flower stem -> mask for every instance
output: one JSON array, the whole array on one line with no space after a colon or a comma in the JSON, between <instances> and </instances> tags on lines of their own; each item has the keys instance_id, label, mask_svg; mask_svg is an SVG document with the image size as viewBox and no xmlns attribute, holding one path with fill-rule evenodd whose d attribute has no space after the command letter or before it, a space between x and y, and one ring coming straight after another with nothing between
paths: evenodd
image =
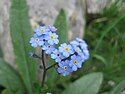
<instances>
[{"instance_id":1,"label":"flower stem","mask_svg":"<svg viewBox=\"0 0 125 94\"><path fill-rule=\"evenodd\" d=\"M44 51L42 49L42 56L41 60L42 58L43 70L43 75L41 87L42 86L43 88L44 84L44 83L46 75L46 66L44 60Z\"/></svg>"},{"instance_id":2,"label":"flower stem","mask_svg":"<svg viewBox=\"0 0 125 94\"><path fill-rule=\"evenodd\" d=\"M56 65L58 64L56 63L54 63L54 64L46 68L46 71L51 68L55 66Z\"/></svg>"},{"instance_id":3,"label":"flower stem","mask_svg":"<svg viewBox=\"0 0 125 94\"><path fill-rule=\"evenodd\" d=\"M34 59L35 58L42 59L42 58L35 54L33 54Z\"/></svg>"}]
</instances>

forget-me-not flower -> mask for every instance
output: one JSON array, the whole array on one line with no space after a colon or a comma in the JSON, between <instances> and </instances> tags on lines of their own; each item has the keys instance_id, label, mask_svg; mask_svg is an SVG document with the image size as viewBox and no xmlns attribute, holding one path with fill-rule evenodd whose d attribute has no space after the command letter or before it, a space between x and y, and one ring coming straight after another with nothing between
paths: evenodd
<instances>
[{"instance_id":1,"label":"forget-me-not flower","mask_svg":"<svg viewBox=\"0 0 125 94\"><path fill-rule=\"evenodd\" d=\"M39 36L40 36L44 34L47 34L46 28L47 30L46 26L40 26L38 27L33 31Z\"/></svg>"},{"instance_id":2,"label":"forget-me-not flower","mask_svg":"<svg viewBox=\"0 0 125 94\"><path fill-rule=\"evenodd\" d=\"M58 44L59 43L58 36L56 33L48 32L47 39L49 44L51 45Z\"/></svg>"},{"instance_id":3,"label":"forget-me-not flower","mask_svg":"<svg viewBox=\"0 0 125 94\"><path fill-rule=\"evenodd\" d=\"M64 56L56 49L52 52L51 57L53 60L54 58L56 62L61 62L62 59L64 59Z\"/></svg>"},{"instance_id":4,"label":"forget-me-not flower","mask_svg":"<svg viewBox=\"0 0 125 94\"><path fill-rule=\"evenodd\" d=\"M47 31L56 32L57 30L58 29L53 26L49 25L48 27L47 25Z\"/></svg>"},{"instance_id":5,"label":"forget-me-not flower","mask_svg":"<svg viewBox=\"0 0 125 94\"><path fill-rule=\"evenodd\" d=\"M76 40L72 41L69 43L73 46L71 47L75 47L79 46L79 44Z\"/></svg>"},{"instance_id":6,"label":"forget-me-not flower","mask_svg":"<svg viewBox=\"0 0 125 94\"><path fill-rule=\"evenodd\" d=\"M85 41L79 38L76 38L76 40L79 44L79 46L80 46L82 50L87 49L87 45Z\"/></svg>"},{"instance_id":7,"label":"forget-me-not flower","mask_svg":"<svg viewBox=\"0 0 125 94\"><path fill-rule=\"evenodd\" d=\"M69 44L64 43L60 45L56 50L55 46L56 47L55 45L59 43L58 35L56 33L57 29L53 26L49 26L51 25L47 26L41 26L37 27L34 31L34 35L33 36L30 40L30 43L32 47L41 47L41 48L45 53L50 55L52 59L54 59L57 64L58 64L57 71L58 73L64 76L68 75L74 71L75 71L80 68L82 67L82 63L89 58L89 51L87 45L85 41L79 38L77 38L73 41L69 42L71 43ZM34 54L30 54L31 56Z\"/></svg>"},{"instance_id":8,"label":"forget-me-not flower","mask_svg":"<svg viewBox=\"0 0 125 94\"><path fill-rule=\"evenodd\" d=\"M72 69L69 65L70 61L69 63L69 60L65 60L67 61L63 61L58 64L60 66L57 68L57 72L64 76L65 76L69 75L72 71Z\"/></svg>"},{"instance_id":9,"label":"forget-me-not flower","mask_svg":"<svg viewBox=\"0 0 125 94\"><path fill-rule=\"evenodd\" d=\"M44 45L44 42L42 37L38 37L36 34L30 39L30 43L32 47L36 47Z\"/></svg>"},{"instance_id":10,"label":"forget-me-not flower","mask_svg":"<svg viewBox=\"0 0 125 94\"><path fill-rule=\"evenodd\" d=\"M47 43L45 43L45 44L42 48L45 52L47 54L51 54L54 49L55 51L55 46L53 45L51 45Z\"/></svg>"},{"instance_id":11,"label":"forget-me-not flower","mask_svg":"<svg viewBox=\"0 0 125 94\"><path fill-rule=\"evenodd\" d=\"M72 57L71 55L71 59L69 65L72 69L74 71L78 70L77 69L82 67L82 62L81 57L77 55L73 55Z\"/></svg>"},{"instance_id":12,"label":"forget-me-not flower","mask_svg":"<svg viewBox=\"0 0 125 94\"><path fill-rule=\"evenodd\" d=\"M59 47L59 52L61 52L65 57L69 57L70 55L74 53L72 48L71 45L66 45L68 44L64 43L60 45L62 46Z\"/></svg>"}]
</instances>

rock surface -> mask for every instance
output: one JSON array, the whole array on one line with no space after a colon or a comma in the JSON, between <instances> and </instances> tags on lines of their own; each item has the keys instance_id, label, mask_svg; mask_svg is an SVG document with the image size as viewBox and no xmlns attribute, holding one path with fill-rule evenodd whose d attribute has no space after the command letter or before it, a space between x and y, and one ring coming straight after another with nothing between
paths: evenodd
<instances>
[{"instance_id":1,"label":"rock surface","mask_svg":"<svg viewBox=\"0 0 125 94\"><path fill-rule=\"evenodd\" d=\"M1 47L4 54L4 60L10 63L10 64L14 64L12 63L14 60L13 49L11 41L10 33L9 30L10 32L9 27L9 13L10 1L8 0L0 0L0 49Z\"/></svg>"},{"instance_id":2,"label":"rock surface","mask_svg":"<svg viewBox=\"0 0 125 94\"><path fill-rule=\"evenodd\" d=\"M30 17L36 21L41 21L46 24L53 24L60 10L60 9L64 9L66 13L68 25L69 31L69 35L70 33L69 39L76 37L82 37L84 28L83 29L85 22L84 18L83 20L83 15L84 13L83 12L84 8L82 7L84 3L83 2L85 1L79 0L50 0L52 1L48 0L27 0L28 2L29 9L29 13Z\"/></svg>"},{"instance_id":3,"label":"rock surface","mask_svg":"<svg viewBox=\"0 0 125 94\"><path fill-rule=\"evenodd\" d=\"M99 7L103 5L105 6L105 1L108 1L106 0L87 0L87 2L84 1L86 0L27 0L27 3L29 7L29 13L30 19L32 19L34 21L41 21L46 24L53 24L57 15L58 15L59 11L59 10L63 8L66 12L67 18L68 27L69 35L69 39L74 39L76 37L83 37L83 33L85 24L85 20L84 13L86 9L86 2L87 4L87 11L90 12L94 13L95 12L99 9L100 9ZM4 55L4 59L9 62L13 62L14 60L12 45L9 30L9 14L10 0L0 0L0 47L2 48Z\"/></svg>"}]
</instances>

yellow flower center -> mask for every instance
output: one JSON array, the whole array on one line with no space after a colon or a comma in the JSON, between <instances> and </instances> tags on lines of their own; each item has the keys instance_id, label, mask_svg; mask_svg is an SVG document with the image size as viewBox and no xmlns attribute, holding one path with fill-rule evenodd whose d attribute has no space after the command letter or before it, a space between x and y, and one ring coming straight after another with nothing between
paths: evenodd
<instances>
[{"instance_id":1,"label":"yellow flower center","mask_svg":"<svg viewBox=\"0 0 125 94\"><path fill-rule=\"evenodd\" d=\"M76 64L78 63L75 59L73 63Z\"/></svg>"},{"instance_id":2,"label":"yellow flower center","mask_svg":"<svg viewBox=\"0 0 125 94\"><path fill-rule=\"evenodd\" d=\"M69 50L69 48L65 48L65 51L68 52Z\"/></svg>"},{"instance_id":3,"label":"yellow flower center","mask_svg":"<svg viewBox=\"0 0 125 94\"><path fill-rule=\"evenodd\" d=\"M46 31L45 30L44 28L41 28L41 31L42 33Z\"/></svg>"},{"instance_id":4,"label":"yellow flower center","mask_svg":"<svg viewBox=\"0 0 125 94\"><path fill-rule=\"evenodd\" d=\"M53 34L52 36L51 34L50 39L53 40L54 38Z\"/></svg>"}]
</instances>

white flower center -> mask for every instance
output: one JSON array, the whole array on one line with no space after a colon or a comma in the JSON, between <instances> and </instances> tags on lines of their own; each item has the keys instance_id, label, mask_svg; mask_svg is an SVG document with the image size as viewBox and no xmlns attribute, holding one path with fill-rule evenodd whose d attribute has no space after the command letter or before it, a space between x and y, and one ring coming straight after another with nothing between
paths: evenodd
<instances>
[{"instance_id":1,"label":"white flower center","mask_svg":"<svg viewBox=\"0 0 125 94\"><path fill-rule=\"evenodd\" d=\"M65 69L63 70L67 70L67 66L62 67Z\"/></svg>"},{"instance_id":2,"label":"white flower center","mask_svg":"<svg viewBox=\"0 0 125 94\"><path fill-rule=\"evenodd\" d=\"M35 41L38 42L39 42L39 38L35 38Z\"/></svg>"}]
</instances>

